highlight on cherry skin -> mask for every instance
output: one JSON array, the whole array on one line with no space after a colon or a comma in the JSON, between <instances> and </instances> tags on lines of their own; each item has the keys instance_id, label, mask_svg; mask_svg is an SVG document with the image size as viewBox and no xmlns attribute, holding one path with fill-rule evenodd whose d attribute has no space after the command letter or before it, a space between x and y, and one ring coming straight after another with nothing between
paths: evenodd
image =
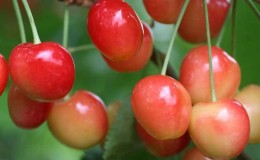
<instances>
[{"instance_id":1,"label":"highlight on cherry skin","mask_svg":"<svg viewBox=\"0 0 260 160\"><path fill-rule=\"evenodd\" d=\"M191 100L189 95L185 88L177 81L171 77L163 75L152 75L144 78L139 81L135 86L132 92L132 97L131 101L132 105L132 109L135 117L138 122L149 134L155 138L160 140L175 139L180 137L184 135L187 130L189 124L191 113Z\"/></svg>"},{"instance_id":2,"label":"highlight on cherry skin","mask_svg":"<svg viewBox=\"0 0 260 160\"><path fill-rule=\"evenodd\" d=\"M111 60L116 62L129 60L129 59L134 57L138 52L142 43L144 31L140 20L138 16L132 8L132 7L125 2L120 0L115 1L107 0L99 0L91 7L88 14L87 23L87 29L90 37L95 46L99 49L103 56Z\"/></svg>"},{"instance_id":3,"label":"highlight on cherry skin","mask_svg":"<svg viewBox=\"0 0 260 160\"><path fill-rule=\"evenodd\" d=\"M191 119L188 130L191 138L199 150L205 155L210 158L215 159L230 159L238 156L242 152L245 147L247 143L249 138L250 126L248 114L242 104L235 100L231 99L227 99L214 102L198 103L193 106L192 110Z\"/></svg>"},{"instance_id":4,"label":"highlight on cherry skin","mask_svg":"<svg viewBox=\"0 0 260 160\"><path fill-rule=\"evenodd\" d=\"M207 38L206 39L205 15L204 17L203 1L201 0L191 0L186 10L178 31L179 35L185 40L192 43L197 43L206 42ZM208 0L207 3L209 18L209 22L210 32L211 38L218 36L221 29L227 16L228 11L230 6L230 0Z\"/></svg>"},{"instance_id":5,"label":"highlight on cherry skin","mask_svg":"<svg viewBox=\"0 0 260 160\"><path fill-rule=\"evenodd\" d=\"M200 102L211 102L211 93L210 80L209 69L208 52L208 48L205 44L194 48L189 51L186 55L182 62L180 70L180 81L190 94L193 104ZM216 93L216 96L218 100L225 98L230 98L235 95L240 84L241 78L241 74L240 67L236 60L229 55L223 50L215 46L212 46L212 60L214 81L214 85Z\"/></svg>"},{"instance_id":6,"label":"highlight on cherry skin","mask_svg":"<svg viewBox=\"0 0 260 160\"><path fill-rule=\"evenodd\" d=\"M75 71L74 62L71 55L67 50L57 43L53 42L43 42L38 44L26 43L21 44L15 47L10 54L9 63L10 76L16 86L27 96L38 101L53 101L62 98L68 94L72 87L74 83Z\"/></svg>"},{"instance_id":7,"label":"highlight on cherry skin","mask_svg":"<svg viewBox=\"0 0 260 160\"><path fill-rule=\"evenodd\" d=\"M236 94L234 98L242 104L246 110L248 114L250 122L250 130L249 143L255 144L256 143L260 143L260 123L259 119L260 115L260 98L259 100L260 94L260 86L253 84L251 84L246 86Z\"/></svg>"},{"instance_id":8,"label":"highlight on cherry skin","mask_svg":"<svg viewBox=\"0 0 260 160\"><path fill-rule=\"evenodd\" d=\"M8 81L9 74L8 69L8 65L3 55L1 53L0 55L0 96L1 96L5 89Z\"/></svg>"},{"instance_id":9,"label":"highlight on cherry skin","mask_svg":"<svg viewBox=\"0 0 260 160\"><path fill-rule=\"evenodd\" d=\"M185 149L188 145L190 141L190 138L188 132L187 132L182 136L178 138L174 139L164 140L159 140L153 137L148 133L145 130L137 121L135 125L136 131L140 139L144 144L149 152L154 155L158 157L167 157L171 156L176 155Z\"/></svg>"},{"instance_id":10,"label":"highlight on cherry skin","mask_svg":"<svg viewBox=\"0 0 260 160\"><path fill-rule=\"evenodd\" d=\"M8 108L10 116L14 124L18 127L25 129L33 129L39 127L41 124L45 122L51 109L51 104L46 102L39 102L31 99L26 96L13 84L12 84L9 89L8 96Z\"/></svg>"},{"instance_id":11,"label":"highlight on cherry skin","mask_svg":"<svg viewBox=\"0 0 260 160\"><path fill-rule=\"evenodd\" d=\"M156 21L166 24L171 24L176 23L178 17L184 2L184 0L143 0L143 3L146 10L149 15Z\"/></svg>"},{"instance_id":12,"label":"highlight on cherry skin","mask_svg":"<svg viewBox=\"0 0 260 160\"><path fill-rule=\"evenodd\" d=\"M144 29L144 35L143 39L142 44L138 52L134 57L129 59L129 60L121 62L115 62L103 56L104 60L105 60L109 67L119 72L135 72L140 70L143 69L148 62L152 54L153 48L153 39L152 32L151 28L147 24L143 22L142 24Z\"/></svg>"},{"instance_id":13,"label":"highlight on cherry skin","mask_svg":"<svg viewBox=\"0 0 260 160\"><path fill-rule=\"evenodd\" d=\"M199 151L196 147L193 147L191 148L185 153L183 158L181 159L184 160L213 160L207 157ZM223 158L222 160L224 160Z\"/></svg>"},{"instance_id":14,"label":"highlight on cherry skin","mask_svg":"<svg viewBox=\"0 0 260 160\"><path fill-rule=\"evenodd\" d=\"M87 149L101 142L105 137L107 133L108 129L108 118L106 109L101 99L96 95L88 91L83 90L79 90L67 100L54 102L52 106L53 107L51 111L47 120L49 128L51 132L59 141L68 146L77 149Z\"/></svg>"}]
</instances>

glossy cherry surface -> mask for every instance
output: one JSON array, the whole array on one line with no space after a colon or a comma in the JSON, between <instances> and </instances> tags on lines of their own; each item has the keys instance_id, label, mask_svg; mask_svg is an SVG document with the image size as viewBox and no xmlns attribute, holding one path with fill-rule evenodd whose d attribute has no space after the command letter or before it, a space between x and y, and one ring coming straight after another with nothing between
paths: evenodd
<instances>
[{"instance_id":1,"label":"glossy cherry surface","mask_svg":"<svg viewBox=\"0 0 260 160\"><path fill-rule=\"evenodd\" d=\"M174 139L179 137L183 135L186 131L188 127L190 118L191 110L191 100L189 95L181 83L172 78L168 76L160 75L153 75L144 78L139 81L135 86L132 93L132 109L136 119L148 133L157 139L163 140L170 139Z\"/></svg>"},{"instance_id":2,"label":"glossy cherry surface","mask_svg":"<svg viewBox=\"0 0 260 160\"><path fill-rule=\"evenodd\" d=\"M204 45L203 46L199 46L189 51L185 57L181 65L180 72L180 81L190 94L193 104L200 102L210 102L211 99L210 77L209 72L208 47ZM216 92L217 99L229 98L233 96L236 92L240 84L241 78L241 74L239 64L230 56L224 51L218 47L212 46L212 63L213 67L214 79L215 84L214 85Z\"/></svg>"},{"instance_id":3,"label":"glossy cherry surface","mask_svg":"<svg viewBox=\"0 0 260 160\"><path fill-rule=\"evenodd\" d=\"M27 97L14 85L12 84L9 90L8 97L8 107L10 116L15 125L21 128L30 129L36 128L46 121L48 115L51 109L51 105L50 103L42 102L38 102Z\"/></svg>"},{"instance_id":4,"label":"glossy cherry surface","mask_svg":"<svg viewBox=\"0 0 260 160\"><path fill-rule=\"evenodd\" d=\"M132 58L129 59L129 60L121 62L116 62L112 61L105 57L103 57L108 65L113 69L120 72L134 72L143 69L148 62L152 54L153 48L153 40L152 31L150 27L147 24L143 23L144 33L143 41L140 49L136 55Z\"/></svg>"},{"instance_id":5,"label":"glossy cherry surface","mask_svg":"<svg viewBox=\"0 0 260 160\"><path fill-rule=\"evenodd\" d=\"M190 149L184 154L184 156L182 160L213 160L209 158L204 155L195 147L194 147Z\"/></svg>"},{"instance_id":6,"label":"glossy cherry surface","mask_svg":"<svg viewBox=\"0 0 260 160\"><path fill-rule=\"evenodd\" d=\"M5 59L1 53L0 55L0 96L1 96L5 89L8 81L9 74L8 69L8 65Z\"/></svg>"},{"instance_id":7,"label":"glossy cherry surface","mask_svg":"<svg viewBox=\"0 0 260 160\"><path fill-rule=\"evenodd\" d=\"M143 3L148 14L155 20L161 23L168 24L176 23L178 17L182 7L184 0L143 0Z\"/></svg>"},{"instance_id":8,"label":"glossy cherry surface","mask_svg":"<svg viewBox=\"0 0 260 160\"><path fill-rule=\"evenodd\" d=\"M104 139L108 130L108 119L106 109L101 99L92 93L84 90L79 90L71 97L66 101L54 102L53 107L50 114L48 118L48 125L50 130L55 137L61 142L71 147L78 149L86 149L91 147L99 143L103 139Z\"/></svg>"},{"instance_id":9,"label":"glossy cherry surface","mask_svg":"<svg viewBox=\"0 0 260 160\"><path fill-rule=\"evenodd\" d=\"M136 130L139 137L140 138L147 148L149 152L150 152L154 155L160 157L166 157L175 155L179 153L189 144L190 140L188 132L187 132L182 136L176 139L164 140L160 140L156 139L147 133L140 124L136 123Z\"/></svg>"},{"instance_id":10,"label":"glossy cherry surface","mask_svg":"<svg viewBox=\"0 0 260 160\"><path fill-rule=\"evenodd\" d=\"M72 87L74 82L75 71L73 59L68 51L60 45L54 42L44 42L35 45L31 43L27 43L21 44L17 46L12 50L9 61L10 76L16 86L26 95L31 98L42 101L51 101L56 100L62 98L68 94Z\"/></svg>"},{"instance_id":11,"label":"glossy cherry surface","mask_svg":"<svg viewBox=\"0 0 260 160\"><path fill-rule=\"evenodd\" d=\"M235 100L231 99L226 99L219 101L215 102L203 103L199 103L193 106L192 111L191 119L189 127L189 133L193 141L199 150L208 157L214 159L230 159L235 157L239 155L243 150L248 142L250 127L248 114L242 104Z\"/></svg>"},{"instance_id":12,"label":"glossy cherry surface","mask_svg":"<svg viewBox=\"0 0 260 160\"><path fill-rule=\"evenodd\" d=\"M113 61L123 61L128 60L136 55L141 45L143 37L143 28L140 20L138 16L132 8L132 7L125 2L120 0L99 0L92 6L88 14L87 23L87 27L89 35L91 39L95 45L101 52L105 57Z\"/></svg>"},{"instance_id":13,"label":"glossy cherry surface","mask_svg":"<svg viewBox=\"0 0 260 160\"><path fill-rule=\"evenodd\" d=\"M201 0L191 0L187 8L181 23L178 31L181 37L185 40L189 42L197 43L206 41L206 34L205 19L203 5L203 1ZM217 37L222 27L227 15L230 5L230 0L208 0L207 3L209 18L209 22L211 38Z\"/></svg>"}]
</instances>

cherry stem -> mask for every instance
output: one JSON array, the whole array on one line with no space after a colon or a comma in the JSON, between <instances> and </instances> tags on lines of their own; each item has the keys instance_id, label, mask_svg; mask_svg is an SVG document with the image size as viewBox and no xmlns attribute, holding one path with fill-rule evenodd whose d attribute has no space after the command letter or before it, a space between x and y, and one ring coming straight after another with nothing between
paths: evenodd
<instances>
[{"instance_id":1,"label":"cherry stem","mask_svg":"<svg viewBox=\"0 0 260 160\"><path fill-rule=\"evenodd\" d=\"M92 49L96 48L95 47L93 44L89 44L87 45L83 45L75 47L71 47L68 49L70 52L71 53L77 52L84 51Z\"/></svg>"},{"instance_id":2,"label":"cherry stem","mask_svg":"<svg viewBox=\"0 0 260 160\"><path fill-rule=\"evenodd\" d=\"M169 61L173 46L174 42L176 38L177 32L179 27L184 14L188 5L190 0L185 0L185 1L182 8L177 20L173 33L172 38L169 45L166 55L164 62L163 67L161 71L161 75L166 75L166 72Z\"/></svg>"},{"instance_id":3,"label":"cherry stem","mask_svg":"<svg viewBox=\"0 0 260 160\"><path fill-rule=\"evenodd\" d=\"M36 27L33 17L31 10L27 1L28 0L22 0L22 2L26 11L27 15L28 16L32 31L33 34L34 44L38 44L41 43Z\"/></svg>"},{"instance_id":4,"label":"cherry stem","mask_svg":"<svg viewBox=\"0 0 260 160\"><path fill-rule=\"evenodd\" d=\"M21 42L24 43L26 42L26 36L24 26L23 20L21 14L21 13L17 0L13 0L13 4L14 8L18 23L19 30L20 32Z\"/></svg>"},{"instance_id":5,"label":"cherry stem","mask_svg":"<svg viewBox=\"0 0 260 160\"><path fill-rule=\"evenodd\" d=\"M231 25L231 56L235 57L235 48L236 32L236 12L237 0L233 0L232 3L232 10Z\"/></svg>"},{"instance_id":6,"label":"cherry stem","mask_svg":"<svg viewBox=\"0 0 260 160\"><path fill-rule=\"evenodd\" d=\"M206 28L207 42L208 50L208 54L209 68L210 78L211 94L212 102L215 102L217 100L215 90L214 83L215 85L214 81L213 66L212 61L212 57L211 40L210 35L209 20L207 4L207 0L203 0L204 12L205 16Z\"/></svg>"},{"instance_id":7,"label":"cherry stem","mask_svg":"<svg viewBox=\"0 0 260 160\"><path fill-rule=\"evenodd\" d=\"M68 46L68 42L69 28L69 16L70 14L69 9L69 5L66 4L65 6L64 17L63 32L63 47L67 48Z\"/></svg>"},{"instance_id":8,"label":"cherry stem","mask_svg":"<svg viewBox=\"0 0 260 160\"><path fill-rule=\"evenodd\" d=\"M258 19L260 20L260 12L252 0L246 0L247 3L251 8L254 12Z\"/></svg>"}]
</instances>

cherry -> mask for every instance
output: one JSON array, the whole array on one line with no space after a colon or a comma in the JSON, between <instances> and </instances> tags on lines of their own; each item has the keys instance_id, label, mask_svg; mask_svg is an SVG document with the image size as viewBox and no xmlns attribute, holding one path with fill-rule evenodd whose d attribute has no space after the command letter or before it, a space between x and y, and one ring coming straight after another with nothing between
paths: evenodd
<instances>
[{"instance_id":1,"label":"cherry","mask_svg":"<svg viewBox=\"0 0 260 160\"><path fill-rule=\"evenodd\" d=\"M120 62L115 62L105 57L103 57L108 65L113 69L120 72L134 72L143 69L148 62L151 56L153 49L153 42L152 33L151 29L147 24L143 23L144 33L143 41L140 49L136 55L132 58L126 61Z\"/></svg>"},{"instance_id":2,"label":"cherry","mask_svg":"<svg viewBox=\"0 0 260 160\"><path fill-rule=\"evenodd\" d=\"M162 140L155 139L155 138L148 134L145 130L140 124L136 123L136 130L138 135L147 148L149 152L150 152L154 155L160 157L164 157L171 156L175 155L179 153L189 144L190 140L190 138L188 132L187 132L182 136L176 139Z\"/></svg>"},{"instance_id":3,"label":"cherry","mask_svg":"<svg viewBox=\"0 0 260 160\"><path fill-rule=\"evenodd\" d=\"M9 113L11 118L15 125L21 128L28 129L33 129L39 127L46 120L50 110L51 110L51 105L50 103L42 102L38 102L27 97L14 85L12 84L9 90L8 97L8 103Z\"/></svg>"},{"instance_id":4,"label":"cherry","mask_svg":"<svg viewBox=\"0 0 260 160\"><path fill-rule=\"evenodd\" d=\"M10 74L11 78L15 84L24 94L33 99L41 101L51 101L63 98L65 96L66 96L73 86L75 73L74 63L72 58L69 52L64 48L60 45L54 42L43 42L39 44L26 43L22 44L15 47L12 51L10 56L9 63Z\"/></svg>"},{"instance_id":5,"label":"cherry","mask_svg":"<svg viewBox=\"0 0 260 160\"><path fill-rule=\"evenodd\" d=\"M196 147L193 147L187 151L184 155L183 159L181 160L211 160L211 159L202 154Z\"/></svg>"},{"instance_id":6,"label":"cherry","mask_svg":"<svg viewBox=\"0 0 260 160\"><path fill-rule=\"evenodd\" d=\"M168 24L176 23L178 17L181 9L184 2L184 0L143 0L143 4L144 4L146 10L151 17L155 20L161 23Z\"/></svg>"},{"instance_id":7,"label":"cherry","mask_svg":"<svg viewBox=\"0 0 260 160\"><path fill-rule=\"evenodd\" d=\"M183 18L178 31L181 37L185 40L189 42L197 43L206 41L206 34L205 19L203 7L203 1L201 0L191 0L189 4ZM211 38L217 37L222 27L228 12L230 5L230 0L209 0L211 1L207 1L208 12L209 16L209 20L210 32Z\"/></svg>"},{"instance_id":8,"label":"cherry","mask_svg":"<svg viewBox=\"0 0 260 160\"><path fill-rule=\"evenodd\" d=\"M91 147L102 141L105 137L108 130L108 119L106 110L104 105L100 98L94 94L90 92L82 90L79 90L71 97L68 100L55 102L53 103L53 107L47 120L49 128L53 135L61 142L71 147L78 149L86 149Z\"/></svg>"},{"instance_id":9,"label":"cherry","mask_svg":"<svg viewBox=\"0 0 260 160\"><path fill-rule=\"evenodd\" d=\"M190 118L191 110L191 100L189 95L181 83L172 78L168 76L160 75L151 75L140 80L135 86L132 93L132 109L135 116L137 120L140 124L149 134L157 139L161 140L174 139L179 137L183 135L186 131L188 127Z\"/></svg>"},{"instance_id":10,"label":"cherry","mask_svg":"<svg viewBox=\"0 0 260 160\"><path fill-rule=\"evenodd\" d=\"M259 143L260 141L260 123L259 119L260 115L260 98L259 100L260 94L260 86L251 84L243 88L234 98L235 99L239 101L245 108L249 116L250 122L250 130L249 143Z\"/></svg>"},{"instance_id":11,"label":"cherry","mask_svg":"<svg viewBox=\"0 0 260 160\"><path fill-rule=\"evenodd\" d=\"M211 102L211 92L209 74L208 51L208 47L204 45L194 48L188 52L183 61L181 65L180 72L180 81L190 94L193 104L200 102ZM212 56L213 72L215 83L214 85L216 92L217 99L229 98L233 96L236 92L239 86L241 79L240 67L236 61L224 51L218 47L212 46Z\"/></svg>"},{"instance_id":12,"label":"cherry","mask_svg":"<svg viewBox=\"0 0 260 160\"><path fill-rule=\"evenodd\" d=\"M0 96L1 96L5 89L8 81L9 74L8 69L8 65L5 59L1 53L0 55Z\"/></svg>"},{"instance_id":13,"label":"cherry","mask_svg":"<svg viewBox=\"0 0 260 160\"><path fill-rule=\"evenodd\" d=\"M242 152L248 141L250 128L249 119L248 115L244 107L238 101L231 99L226 99L215 102L202 103L198 103L193 106L189 128L189 133L193 141L200 151L208 157L214 159L220 159L222 158L229 159L233 158L237 156Z\"/></svg>"},{"instance_id":14,"label":"cherry","mask_svg":"<svg viewBox=\"0 0 260 160\"><path fill-rule=\"evenodd\" d=\"M88 14L87 25L88 32L91 39L95 45L101 52L104 56L112 61L124 61L128 60L133 57L137 54L141 45L143 37L143 28L140 20L138 16L132 8L126 2L119 0L99 0L92 6Z\"/></svg>"}]
</instances>

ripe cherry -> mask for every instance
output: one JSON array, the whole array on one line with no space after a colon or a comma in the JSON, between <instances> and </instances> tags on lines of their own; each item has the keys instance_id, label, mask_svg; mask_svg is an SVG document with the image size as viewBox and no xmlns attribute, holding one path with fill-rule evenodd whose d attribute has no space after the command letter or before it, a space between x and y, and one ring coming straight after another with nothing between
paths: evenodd
<instances>
[{"instance_id":1,"label":"ripe cherry","mask_svg":"<svg viewBox=\"0 0 260 160\"><path fill-rule=\"evenodd\" d=\"M151 17L155 20L161 23L168 24L176 23L178 17L181 9L184 2L184 0L143 0L143 4L144 4L146 10Z\"/></svg>"},{"instance_id":2,"label":"ripe cherry","mask_svg":"<svg viewBox=\"0 0 260 160\"><path fill-rule=\"evenodd\" d=\"M184 154L184 156L182 160L213 160L209 158L204 155L195 147L194 147L190 149Z\"/></svg>"},{"instance_id":3,"label":"ripe cherry","mask_svg":"<svg viewBox=\"0 0 260 160\"><path fill-rule=\"evenodd\" d=\"M260 123L259 119L260 115L260 98L259 100L260 94L260 86L251 84L243 88L234 98L235 99L239 101L245 108L249 116L250 122L250 130L249 143L260 143Z\"/></svg>"},{"instance_id":4,"label":"ripe cherry","mask_svg":"<svg viewBox=\"0 0 260 160\"><path fill-rule=\"evenodd\" d=\"M244 107L238 101L231 99L226 99L215 102L203 103L198 103L193 106L192 110L191 119L189 127L189 133L193 141L200 151L208 157L214 159L229 159L233 158L237 156L242 152L248 141L250 128L249 119L248 115Z\"/></svg>"},{"instance_id":5,"label":"ripe cherry","mask_svg":"<svg viewBox=\"0 0 260 160\"><path fill-rule=\"evenodd\" d=\"M101 52L104 56L112 61L124 61L128 60L133 57L137 54L141 45L143 37L143 28L140 20L138 16L132 8L126 2L119 0L99 0L92 6L88 14L87 25L88 32L91 39L95 45Z\"/></svg>"},{"instance_id":6,"label":"ripe cherry","mask_svg":"<svg viewBox=\"0 0 260 160\"><path fill-rule=\"evenodd\" d=\"M152 153L154 155L160 157L164 157L171 156L175 155L179 153L189 144L190 140L190 138L188 132L187 132L182 136L176 139L162 140L160 140L156 139L146 132L145 130L140 124L136 123L136 130L139 137L145 145L147 147L148 151Z\"/></svg>"},{"instance_id":7,"label":"ripe cherry","mask_svg":"<svg viewBox=\"0 0 260 160\"><path fill-rule=\"evenodd\" d=\"M144 33L143 41L140 49L136 55L132 58L129 59L129 60L121 62L116 62L112 61L105 57L103 57L108 65L113 69L120 72L134 72L143 69L148 62L151 56L153 48L153 41L152 32L150 28L147 24L143 23Z\"/></svg>"},{"instance_id":8,"label":"ripe cherry","mask_svg":"<svg viewBox=\"0 0 260 160\"><path fill-rule=\"evenodd\" d=\"M5 89L7 84L9 75L7 62L6 61L2 54L0 54L0 96L1 96Z\"/></svg>"},{"instance_id":9,"label":"ripe cherry","mask_svg":"<svg viewBox=\"0 0 260 160\"><path fill-rule=\"evenodd\" d=\"M71 97L68 100L55 102L53 103L53 107L47 120L49 128L53 135L61 142L71 147L78 149L86 149L91 147L95 145L105 138L106 134L108 130L108 119L106 109L101 99L92 93L84 90L79 90Z\"/></svg>"},{"instance_id":10,"label":"ripe cherry","mask_svg":"<svg viewBox=\"0 0 260 160\"><path fill-rule=\"evenodd\" d=\"M160 75L153 75L144 78L137 83L134 88L132 94L132 109L136 119L145 130L152 136L160 140L175 139L183 135L186 131L188 127L190 118L191 110L191 100L189 95L181 83L172 78L168 76Z\"/></svg>"},{"instance_id":11,"label":"ripe cherry","mask_svg":"<svg viewBox=\"0 0 260 160\"><path fill-rule=\"evenodd\" d=\"M180 72L180 81L190 94L193 104L200 102L211 102L211 92L209 74L208 49L208 47L203 45L198 47L194 48L188 52L181 65ZM215 83L214 85L216 92L217 99L229 98L233 96L236 92L239 86L241 79L240 67L236 61L224 51L218 47L212 46L212 54L213 72Z\"/></svg>"},{"instance_id":12,"label":"ripe cherry","mask_svg":"<svg viewBox=\"0 0 260 160\"><path fill-rule=\"evenodd\" d=\"M17 46L12 50L9 61L10 76L14 83L24 94L33 99L41 101L51 101L63 98L65 96L66 96L73 86L75 73L74 63L72 58L69 52L64 48L60 45L54 42L43 42L39 44L25 43Z\"/></svg>"},{"instance_id":13,"label":"ripe cherry","mask_svg":"<svg viewBox=\"0 0 260 160\"><path fill-rule=\"evenodd\" d=\"M49 113L51 109L51 105L50 103L42 102L38 102L27 97L14 85L12 84L9 90L8 97L8 103L9 113L11 118L15 125L21 128L28 129L33 129L39 127L46 120Z\"/></svg>"},{"instance_id":14,"label":"ripe cherry","mask_svg":"<svg viewBox=\"0 0 260 160\"><path fill-rule=\"evenodd\" d=\"M203 5L203 1L201 0L191 0L187 8L181 23L178 31L181 37L185 40L189 42L197 43L206 41L206 34L205 19ZM227 15L230 5L230 0L208 0L207 3L209 17L209 21L210 31L211 38L217 37L222 27Z\"/></svg>"}]
</instances>

